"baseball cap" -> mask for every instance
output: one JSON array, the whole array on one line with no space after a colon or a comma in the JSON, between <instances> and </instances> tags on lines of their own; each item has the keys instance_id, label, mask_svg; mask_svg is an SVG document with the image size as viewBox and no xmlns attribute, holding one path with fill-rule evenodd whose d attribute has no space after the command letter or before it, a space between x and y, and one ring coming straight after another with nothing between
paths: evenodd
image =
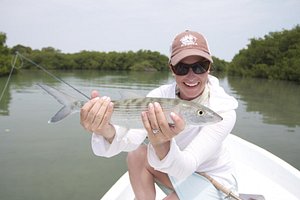
<instances>
[{"instance_id":1,"label":"baseball cap","mask_svg":"<svg viewBox=\"0 0 300 200\"><path fill-rule=\"evenodd\" d=\"M170 58L170 64L174 66L178 63L183 59L189 56L200 56L208 60L212 63L213 62L209 49L207 41L203 35L197 32L186 30L175 37L172 43L171 50L170 48L171 53Z\"/></svg>"}]
</instances>

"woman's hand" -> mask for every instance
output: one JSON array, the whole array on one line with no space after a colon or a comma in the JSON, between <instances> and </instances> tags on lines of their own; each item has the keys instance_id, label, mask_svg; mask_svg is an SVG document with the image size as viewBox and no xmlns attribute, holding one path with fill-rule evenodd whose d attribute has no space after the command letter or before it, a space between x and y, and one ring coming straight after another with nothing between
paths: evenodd
<instances>
[{"instance_id":1,"label":"woman's hand","mask_svg":"<svg viewBox=\"0 0 300 200\"><path fill-rule=\"evenodd\" d=\"M169 151L170 147L170 140L182 131L185 127L185 123L183 119L174 113L171 113L170 116L174 123L174 125L169 125L168 121L167 120L159 103L155 102L154 104L150 103L148 107L148 111L142 113L142 118L144 126L148 133L148 137L150 141L150 142L155 149L157 156L161 159L162 159L166 156Z\"/></svg>"},{"instance_id":2,"label":"woman's hand","mask_svg":"<svg viewBox=\"0 0 300 200\"><path fill-rule=\"evenodd\" d=\"M85 104L81 109L80 116L80 122L81 124L87 131L92 132L96 134L101 135L106 138L109 142L112 142L116 132L114 127L110 122L113 111L113 103L112 103L110 98L105 96L104 96L100 98L98 93L97 91L93 91L91 97L92 95L92 99Z\"/></svg>"}]
</instances>

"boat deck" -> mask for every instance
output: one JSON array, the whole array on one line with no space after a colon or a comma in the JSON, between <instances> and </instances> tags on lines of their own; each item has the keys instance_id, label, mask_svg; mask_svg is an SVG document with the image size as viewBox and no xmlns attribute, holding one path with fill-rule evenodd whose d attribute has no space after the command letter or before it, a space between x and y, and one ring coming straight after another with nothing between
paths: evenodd
<instances>
[{"instance_id":1,"label":"boat deck","mask_svg":"<svg viewBox=\"0 0 300 200\"><path fill-rule=\"evenodd\" d=\"M226 140L236 165L237 171L237 178L239 190L240 193L249 194L256 194L263 195L266 200L300 200L300 172L296 169L284 161L267 151L234 135L230 135ZM134 196L129 180L128 173L125 173L118 181L101 199L104 200L113 200L115 199L124 200L128 199L133 200ZM163 199L165 195L156 185L157 191L157 199Z\"/></svg>"},{"instance_id":2,"label":"boat deck","mask_svg":"<svg viewBox=\"0 0 300 200\"><path fill-rule=\"evenodd\" d=\"M263 149L236 136L231 135L228 140L230 151L234 158L236 164L237 172L237 179L239 186L239 192L242 193L255 194L259 194L264 195L265 199L280 200L286 199L293 200L300 200L300 172L285 162L274 155Z\"/></svg>"}]
</instances>

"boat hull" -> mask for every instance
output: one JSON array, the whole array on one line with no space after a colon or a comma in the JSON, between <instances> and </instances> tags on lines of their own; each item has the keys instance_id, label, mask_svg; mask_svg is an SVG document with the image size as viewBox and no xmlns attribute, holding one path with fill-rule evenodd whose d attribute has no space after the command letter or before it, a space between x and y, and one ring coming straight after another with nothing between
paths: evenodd
<instances>
[{"instance_id":1,"label":"boat hull","mask_svg":"<svg viewBox=\"0 0 300 200\"><path fill-rule=\"evenodd\" d=\"M227 145L235 163L237 171L237 179L239 192L246 194L256 194L263 195L265 199L280 200L284 199L295 200L300 200L300 172L296 169L284 161L267 151L259 147L236 136L231 134L226 140ZM113 186L101 199L104 200L119 200L134 199L134 194L130 185L128 173L127 171ZM165 197L165 194L156 186L157 195L156 199L161 199Z\"/></svg>"}]
</instances>

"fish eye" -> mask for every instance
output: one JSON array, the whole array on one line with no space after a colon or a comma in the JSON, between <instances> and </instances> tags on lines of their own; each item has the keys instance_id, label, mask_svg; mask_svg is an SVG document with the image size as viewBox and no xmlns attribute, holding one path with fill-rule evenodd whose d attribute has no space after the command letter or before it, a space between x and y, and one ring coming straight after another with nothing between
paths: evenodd
<instances>
[{"instance_id":1,"label":"fish eye","mask_svg":"<svg viewBox=\"0 0 300 200\"><path fill-rule=\"evenodd\" d=\"M201 116L205 113L201 110L198 110L197 113L200 117Z\"/></svg>"}]
</instances>

